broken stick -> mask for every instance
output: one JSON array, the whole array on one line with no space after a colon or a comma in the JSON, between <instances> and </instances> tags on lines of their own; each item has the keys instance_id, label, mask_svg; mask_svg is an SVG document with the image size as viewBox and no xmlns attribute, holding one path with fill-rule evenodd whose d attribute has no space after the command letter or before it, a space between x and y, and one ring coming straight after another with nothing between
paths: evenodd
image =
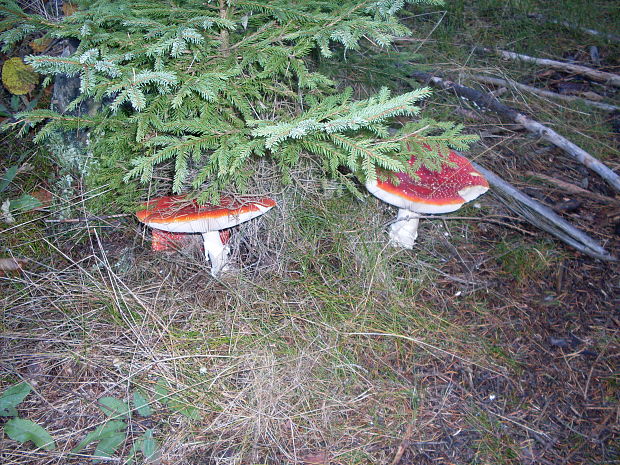
<instances>
[{"instance_id":1,"label":"broken stick","mask_svg":"<svg viewBox=\"0 0 620 465\"><path fill-rule=\"evenodd\" d=\"M606 261L616 261L617 259L608 252L594 239L584 232L576 228L547 207L523 193L494 173L475 163L471 163L479 172L483 174L493 188L492 192L497 195L510 210L522 216L529 222L535 226L548 232L572 247L589 256Z\"/></svg>"},{"instance_id":2,"label":"broken stick","mask_svg":"<svg viewBox=\"0 0 620 465\"><path fill-rule=\"evenodd\" d=\"M542 174L531 171L528 171L524 174L537 178L561 189L568 193L584 196L605 204L612 204L620 202L620 200L593 192L582 188L571 183Z\"/></svg>"},{"instance_id":3,"label":"broken stick","mask_svg":"<svg viewBox=\"0 0 620 465\"><path fill-rule=\"evenodd\" d=\"M597 81L604 82L616 87L620 87L620 75L612 73L596 70L580 65L553 60L533 57L527 55L501 50L493 50L486 48L478 47L474 50L486 53L495 53L506 59L517 60L532 63L566 71L577 74L586 76L591 79Z\"/></svg>"},{"instance_id":4,"label":"broken stick","mask_svg":"<svg viewBox=\"0 0 620 465\"><path fill-rule=\"evenodd\" d=\"M490 109L502 116L522 125L526 129L562 149L569 155L598 174L620 193L620 177L603 163L599 160L578 146L551 129L500 102L491 96L466 86L461 85L424 72L413 72L412 77L416 79L446 90L450 90L463 97L475 102L478 106Z\"/></svg>"},{"instance_id":5,"label":"broken stick","mask_svg":"<svg viewBox=\"0 0 620 465\"><path fill-rule=\"evenodd\" d=\"M571 102L580 102L593 107L608 111L620 111L620 107L613 105L589 100L581 97L570 95L564 95L530 86L508 79L503 79L479 75L470 75L470 77L476 81L497 86L505 86L512 87L544 97Z\"/></svg>"}]
</instances>

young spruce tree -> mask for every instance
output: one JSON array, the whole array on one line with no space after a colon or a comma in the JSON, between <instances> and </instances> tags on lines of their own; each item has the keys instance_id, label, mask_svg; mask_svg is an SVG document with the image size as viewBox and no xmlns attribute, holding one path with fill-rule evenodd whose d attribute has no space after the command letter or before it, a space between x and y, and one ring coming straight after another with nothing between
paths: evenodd
<instances>
[{"instance_id":1,"label":"young spruce tree","mask_svg":"<svg viewBox=\"0 0 620 465\"><path fill-rule=\"evenodd\" d=\"M80 93L64 114L49 110L34 110L20 116L28 125L41 124L36 140L43 140L62 131L89 130L89 154L94 158L92 184L116 181L150 183L157 165L173 162L171 193L195 192L201 201L216 199L223 190L241 190L254 174L251 161L259 157L268 157L279 167L284 180L303 155L318 159L325 175L339 180L354 189L353 178L375 178L378 168L395 171L409 170L407 160L415 154L417 161L437 170L448 147L464 150L474 137L461 134L461 126L419 118L396 131L389 126L395 116L414 117L420 112L417 103L431 92L425 88L394 96L385 88L369 99L354 101L351 90L338 91L334 82L316 70L317 57L353 53L367 40L377 48L389 47L394 39L411 33L396 17L406 3L439 4L441 0L301 0L177 0L119 1L87 0L78 2L79 10L57 22L24 12L14 1L3 1L3 32L0 37L4 50L34 34L79 40L77 50L70 56L29 56L25 59L37 72L50 76L63 74L80 78ZM97 111L76 115L69 113L88 101Z\"/></svg>"}]
</instances>

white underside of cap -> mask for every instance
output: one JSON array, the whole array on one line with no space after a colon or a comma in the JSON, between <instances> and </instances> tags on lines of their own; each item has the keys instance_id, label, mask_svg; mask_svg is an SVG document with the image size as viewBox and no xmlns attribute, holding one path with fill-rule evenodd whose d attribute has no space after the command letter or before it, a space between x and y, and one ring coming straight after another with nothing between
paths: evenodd
<instances>
[{"instance_id":1,"label":"white underside of cap","mask_svg":"<svg viewBox=\"0 0 620 465\"><path fill-rule=\"evenodd\" d=\"M145 224L153 228L174 233L204 233L210 231L218 231L224 229L230 228L259 216L273 208L255 204L258 210L246 212L241 214L224 216L217 218L203 218L186 221L179 221L167 223L153 222L146 222Z\"/></svg>"},{"instance_id":2,"label":"white underside of cap","mask_svg":"<svg viewBox=\"0 0 620 465\"><path fill-rule=\"evenodd\" d=\"M480 186L470 186L462 189L458 191L459 195L467 202L471 201L488 191L488 187Z\"/></svg>"},{"instance_id":3,"label":"white underside of cap","mask_svg":"<svg viewBox=\"0 0 620 465\"><path fill-rule=\"evenodd\" d=\"M386 191L378 187L377 183L366 182L366 186L369 192L381 200L391 205L414 212L428 214L439 214L452 212L457 210L466 202L473 200L487 191L488 188L481 186L472 186L466 187L457 192L463 198L463 202L444 205L412 201Z\"/></svg>"}]
</instances>

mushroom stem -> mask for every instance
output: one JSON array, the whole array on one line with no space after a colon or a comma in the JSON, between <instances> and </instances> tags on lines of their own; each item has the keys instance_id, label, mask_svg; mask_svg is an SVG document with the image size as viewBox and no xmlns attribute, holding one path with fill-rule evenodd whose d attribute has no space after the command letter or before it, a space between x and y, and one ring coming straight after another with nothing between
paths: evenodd
<instances>
[{"instance_id":1,"label":"mushroom stem","mask_svg":"<svg viewBox=\"0 0 620 465\"><path fill-rule=\"evenodd\" d=\"M228 258L229 252L229 246L222 243L219 231L211 231L202 233L204 244L205 256L211 263L211 273L215 278L220 272L225 271L229 268Z\"/></svg>"},{"instance_id":2,"label":"mushroom stem","mask_svg":"<svg viewBox=\"0 0 620 465\"><path fill-rule=\"evenodd\" d=\"M403 247L407 249L412 249L415 243L418 234L417 232L420 214L406 209L398 209L398 214L396 219L389 228L389 236L394 245Z\"/></svg>"}]
</instances>

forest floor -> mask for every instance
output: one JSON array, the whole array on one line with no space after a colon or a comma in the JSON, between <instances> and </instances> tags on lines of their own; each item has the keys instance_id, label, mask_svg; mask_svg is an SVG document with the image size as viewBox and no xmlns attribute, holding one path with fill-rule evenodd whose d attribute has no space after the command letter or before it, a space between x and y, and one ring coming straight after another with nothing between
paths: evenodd
<instances>
[{"instance_id":1,"label":"forest floor","mask_svg":"<svg viewBox=\"0 0 620 465\"><path fill-rule=\"evenodd\" d=\"M0 276L0 392L24 380L33 390L17 408L20 418L34 420L51 434L57 445L52 452L10 439L0 427L0 462L20 464L90 464L100 437L78 452L71 452L87 434L110 421L102 411L102 398L113 397L134 409L129 415L117 410L117 419L123 420L118 451L103 463L126 463L133 445L138 445L137 463L144 461L140 446L145 431L152 431L159 448L154 464L482 464L575 465L620 463L620 422L618 360L620 353L620 265L582 255L514 214L491 192L455 214L421 221L419 244L411 252L388 247L384 230L396 211L371 197L362 202L347 194L318 185L300 172L268 218L233 234L234 258L242 270L216 281L198 251L189 249L163 254L150 251L149 235L131 215L90 222L56 223L50 209L21 214L15 224L0 224L0 256L26 259L22 273ZM456 1L451 12L415 8L406 20L418 39L403 42L402 48L423 53L425 69L483 91L497 90L475 83L468 75L489 73L561 93L578 93L620 106L619 90L562 72L473 53L474 46L488 46L620 73L620 45L564 26L528 18L528 11L614 33L620 18L613 1ZM481 138L469 155L598 240L611 253L620 258L620 197L602 180L554 146L448 92L436 91L424 109L430 117L460 121ZM620 114L546 99L508 88L498 98L551 127L620 172ZM14 196L43 187L57 174L43 150L9 132L1 134L3 170L27 152L26 164L6 194ZM581 186L600 198L567 192L534 176L540 174ZM151 413L133 402L136 391L150 404ZM362 70L352 68L344 78L353 82Z\"/></svg>"}]
</instances>

